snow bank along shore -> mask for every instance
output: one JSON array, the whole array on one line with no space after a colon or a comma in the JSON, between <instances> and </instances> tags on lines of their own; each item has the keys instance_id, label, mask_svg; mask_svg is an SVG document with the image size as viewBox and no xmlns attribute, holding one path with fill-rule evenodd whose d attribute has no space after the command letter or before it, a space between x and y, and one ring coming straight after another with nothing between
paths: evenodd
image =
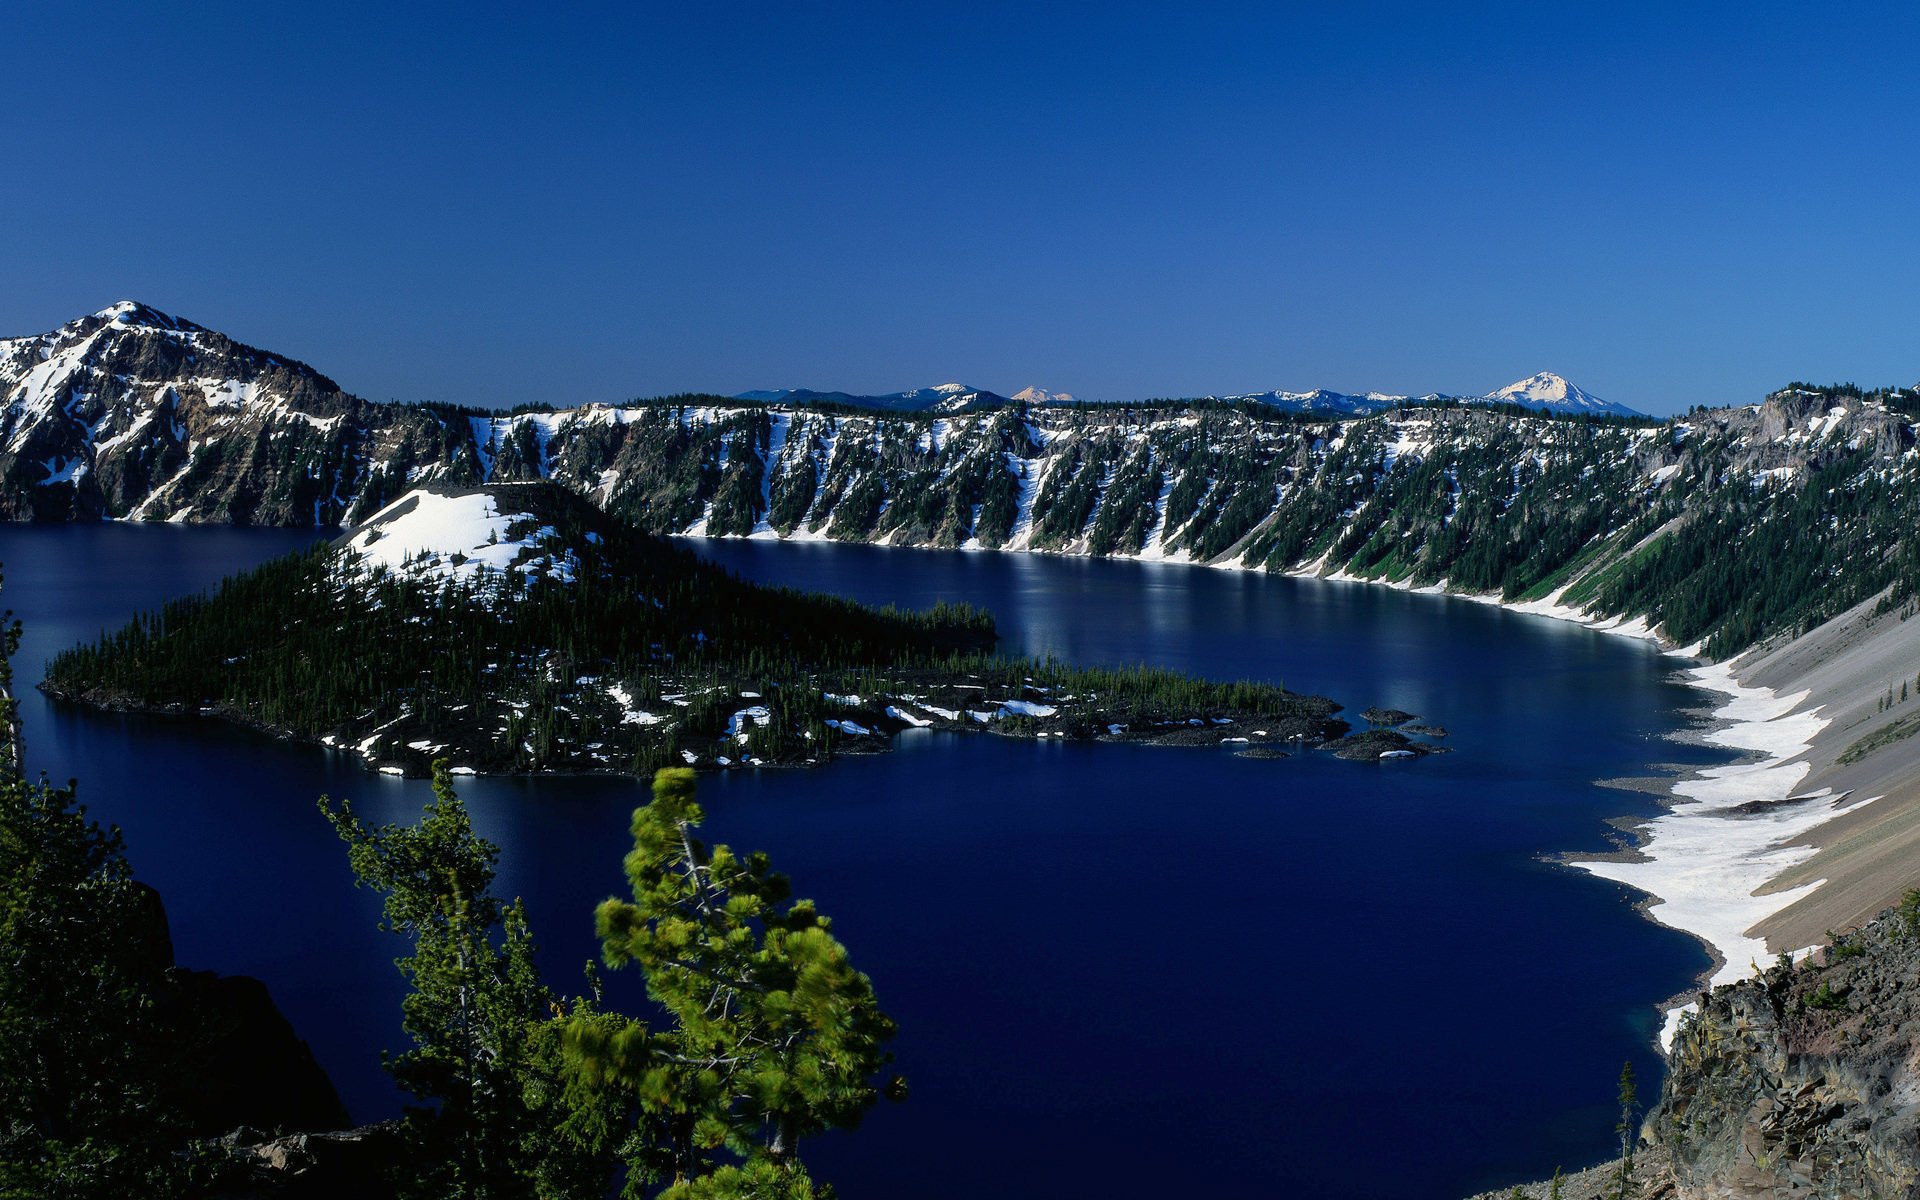
<instances>
[{"instance_id":1,"label":"snow bank along shore","mask_svg":"<svg viewBox=\"0 0 1920 1200\"><path fill-rule=\"evenodd\" d=\"M1691 684L1723 698L1712 714L1717 724L1702 739L1710 744L1759 755L1759 760L1703 769L1673 784L1671 808L1642 827L1642 842L1634 859L1569 860L1571 865L1653 896L1646 913L1654 920L1705 942L1716 960L1711 987L1745 978L1771 961L1764 938L1750 936L1747 930L1822 886L1823 879L1757 896L1756 891L1817 854L1816 847L1792 844L1831 818L1848 796L1824 790L1802 796L1794 791L1812 769L1804 756L1829 721L1816 710L1801 711L1810 691L1781 696L1768 688L1742 685L1731 665L1723 662L1690 667ZM1596 618L1559 602L1562 591L1533 602L1502 602L1497 595L1443 593L1444 583L1419 591L1455 595L1520 613L1573 622L1596 631L1663 643L1644 619ZM1661 1035L1662 1048L1668 1047L1683 1015L1697 1007L1691 1002L1667 1011ZM1665 649L1674 658L1696 659L1700 645ZM1337 574L1351 582L1379 583Z\"/></svg>"},{"instance_id":2,"label":"snow bank along shore","mask_svg":"<svg viewBox=\"0 0 1920 1200\"><path fill-rule=\"evenodd\" d=\"M1829 721L1816 711L1797 711L1810 697L1806 690L1782 697L1769 688L1743 685L1727 663L1690 667L1691 684L1723 698L1713 713L1717 726L1703 736L1711 744L1760 755L1760 760L1701 770L1673 784L1671 809L1642 826L1642 843L1634 860L1573 860L1568 864L1649 894L1648 916L1704 942L1717 961L1712 986L1744 978L1771 960L1764 939L1747 935L1750 928L1822 886L1824 879L1758 896L1754 892L1815 855L1816 848L1790 844L1831 818L1850 797L1822 791L1801 797L1794 790L1812 769L1803 756ZM1489 604L1517 613L1573 622L1595 631L1666 644L1643 617L1599 619L1561 602L1565 588L1537 601L1505 602L1497 595L1448 592L1445 580L1423 587L1337 572L1321 575L1322 562L1288 572L1291 577L1380 586ZM1195 564L1179 556L1141 554L1135 560L1239 570L1264 570L1234 561ZM1696 1007L1690 1003L1668 1011L1660 1039L1667 1047L1682 1015ZM1084 557L1082 553L1013 548L991 552L970 544L967 551ZM823 534L807 539L758 530L750 537L768 540L831 540ZM1664 650L1677 659L1697 659L1700 645Z\"/></svg>"}]
</instances>

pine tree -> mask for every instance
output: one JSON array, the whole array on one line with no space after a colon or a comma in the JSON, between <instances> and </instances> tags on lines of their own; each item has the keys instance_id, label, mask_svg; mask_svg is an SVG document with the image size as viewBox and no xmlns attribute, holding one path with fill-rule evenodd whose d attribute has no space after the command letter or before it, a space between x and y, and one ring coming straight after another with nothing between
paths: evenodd
<instances>
[{"instance_id":1,"label":"pine tree","mask_svg":"<svg viewBox=\"0 0 1920 1200\"><path fill-rule=\"evenodd\" d=\"M409 1142L416 1152L407 1190L415 1196L483 1199L603 1193L614 1159L603 1141L581 1132L599 1098L568 1090L561 1076L558 1037L552 1025L562 1008L535 971L531 937L520 902L505 903L491 895L498 850L475 832L443 761L434 763L433 798L418 826L367 827L345 802L336 807L323 796L319 807L348 847L357 882L385 893L383 928L412 940L412 952L395 961L413 988L403 1001L403 1027L415 1045L386 1063L399 1085L427 1105L408 1111ZM587 1016L591 1003L575 1001L575 1016Z\"/></svg>"},{"instance_id":2,"label":"pine tree","mask_svg":"<svg viewBox=\"0 0 1920 1200\"><path fill-rule=\"evenodd\" d=\"M171 958L156 897L132 878L119 831L89 820L72 784L62 788L24 778L22 740L10 668L21 632L9 613L0 617L0 944L6 955L0 970L0 1197L163 1197L181 1194L197 1157L188 1145L189 1125L171 1082L174 1040L156 1003Z\"/></svg>"},{"instance_id":3,"label":"pine tree","mask_svg":"<svg viewBox=\"0 0 1920 1200\"><path fill-rule=\"evenodd\" d=\"M1634 1148L1637 1140L1639 1107L1635 1074L1630 1060L1624 1062L1619 1079L1617 1099L1620 1107L1620 1116L1615 1128L1620 1138L1621 1160L1617 1178L1617 1200L1626 1200L1631 1186Z\"/></svg>"},{"instance_id":4,"label":"pine tree","mask_svg":"<svg viewBox=\"0 0 1920 1200\"><path fill-rule=\"evenodd\" d=\"M744 1194L800 1198L813 1194L797 1152L801 1140L830 1129L852 1127L883 1092L903 1094L903 1081L878 1082L896 1026L879 1008L868 978L852 969L846 951L808 900L791 900L788 880L772 871L765 854L738 855L725 845L705 846L691 832L703 821L690 769L666 769L655 774L652 800L633 815L634 848L626 862L634 900L608 899L595 914L607 965L637 965L646 973L649 994L673 1017L673 1028L657 1035L636 1022L579 1019L567 1029L567 1051L580 1079L593 1086L627 1090L636 1098L637 1152L628 1160L631 1178L671 1184L662 1196L676 1200Z\"/></svg>"}]
</instances>

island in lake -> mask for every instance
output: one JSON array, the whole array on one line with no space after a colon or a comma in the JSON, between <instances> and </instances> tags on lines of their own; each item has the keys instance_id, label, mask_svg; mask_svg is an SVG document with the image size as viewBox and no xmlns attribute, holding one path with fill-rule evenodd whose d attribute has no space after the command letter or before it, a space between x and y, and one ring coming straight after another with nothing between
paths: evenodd
<instances>
[{"instance_id":1,"label":"island in lake","mask_svg":"<svg viewBox=\"0 0 1920 1200\"><path fill-rule=\"evenodd\" d=\"M1352 733L1334 701L1263 682L1209 683L1156 667L1092 668L992 653L998 639L990 614L963 604L910 612L745 582L685 549L627 526L553 483L538 483L416 488L333 542L278 560L57 657L41 686L55 696L112 709L201 713L349 751L382 772L420 774L441 757L463 772L619 772L644 776L669 764L708 769L821 763L838 754L879 750L907 728L982 730L1014 736L1224 747L1259 757L1283 757L1290 748L1323 747L1345 759L1415 758L1439 748L1390 727Z\"/></svg>"}]
</instances>

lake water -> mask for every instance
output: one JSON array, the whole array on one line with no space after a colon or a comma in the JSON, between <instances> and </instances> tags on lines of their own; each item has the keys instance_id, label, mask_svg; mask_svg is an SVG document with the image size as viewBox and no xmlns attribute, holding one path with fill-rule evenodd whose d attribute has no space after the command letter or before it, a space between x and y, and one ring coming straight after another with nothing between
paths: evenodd
<instances>
[{"instance_id":1,"label":"lake water","mask_svg":"<svg viewBox=\"0 0 1920 1200\"><path fill-rule=\"evenodd\" d=\"M903 1030L895 1045L911 1099L875 1110L860 1130L804 1146L809 1164L848 1198L1023 1196L1446 1197L1604 1158L1612 1141L1614 1077L1629 1057L1652 1093L1656 1002L1686 987L1708 963L1697 943L1643 920L1625 890L1544 860L1552 852L1606 848L1609 818L1652 813L1650 799L1592 781L1648 773L1652 764L1721 762L1712 752L1664 740L1702 700L1650 646L1466 602L1351 585L1160 565L1026 556L737 542L693 544L749 577L910 605L966 599L995 612L1008 648L1090 663L1152 662L1212 676L1276 680L1360 708L1396 706L1449 728L1455 753L1415 762L1247 761L1221 751L1026 743L984 735L909 733L896 752L812 770L731 774L702 782L711 839L765 850L827 914ZM411 819L426 797L425 783L369 775L348 759L200 720L94 714L23 694L31 767L79 780L94 815L121 824L136 871L165 895L183 964L263 978L362 1121L392 1115L401 1103L376 1062L398 1040L397 940L376 931L378 897L353 887L342 848L313 809L316 795L351 796L371 819ZM30 686L50 654L133 613L311 541L290 531L107 526L0 529L6 601L28 623L19 676ZM461 785L482 831L502 846L501 890L526 898L548 973L565 986L594 952L591 906L620 888L633 781L471 779ZM637 982L615 972L615 999L638 1003Z\"/></svg>"}]
</instances>

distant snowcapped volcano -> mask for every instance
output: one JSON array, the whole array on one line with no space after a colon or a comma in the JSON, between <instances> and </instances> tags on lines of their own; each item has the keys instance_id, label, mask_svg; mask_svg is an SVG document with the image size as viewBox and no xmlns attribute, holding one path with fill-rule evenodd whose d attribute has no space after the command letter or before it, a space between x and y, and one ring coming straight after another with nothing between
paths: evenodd
<instances>
[{"instance_id":1,"label":"distant snowcapped volcano","mask_svg":"<svg viewBox=\"0 0 1920 1200\"><path fill-rule=\"evenodd\" d=\"M1013 394L1010 398L1015 401L1034 405L1055 404L1070 404L1075 402L1076 398L1073 394L1046 390L1035 385L1031 385Z\"/></svg>"},{"instance_id":2,"label":"distant snowcapped volcano","mask_svg":"<svg viewBox=\"0 0 1920 1200\"><path fill-rule=\"evenodd\" d=\"M1564 413L1588 412L1597 414L1634 416L1643 415L1626 406L1601 400L1576 386L1562 376L1548 372L1542 372L1487 394L1483 399L1489 403L1517 404L1532 408Z\"/></svg>"}]
</instances>

